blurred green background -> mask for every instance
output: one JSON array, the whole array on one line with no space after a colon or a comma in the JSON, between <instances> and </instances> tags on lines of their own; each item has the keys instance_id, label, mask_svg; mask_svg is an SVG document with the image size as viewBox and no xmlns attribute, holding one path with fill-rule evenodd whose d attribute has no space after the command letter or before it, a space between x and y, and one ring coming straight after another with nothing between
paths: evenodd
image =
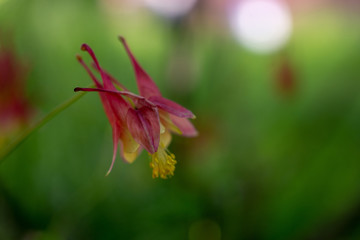
<instances>
[{"instance_id":1,"label":"blurred green background","mask_svg":"<svg viewBox=\"0 0 360 240\"><path fill-rule=\"evenodd\" d=\"M30 137L0 165L0 239L282 239L360 239L360 5L358 1L288 1L293 17L292 37L282 49L268 54L254 53L240 44L232 34L227 22L227 10L233 1L200 1L191 12L181 18L171 19L157 15L136 1L95 0L59 1L33 0L0 0L0 29L12 35L17 55L27 63L30 70L26 82L27 94L35 111L32 122L49 112L57 105L74 95L73 88L88 86L91 81L74 57L79 52L88 63L90 58L80 50L81 43L87 43L93 48L102 66L131 90L137 92L134 75L130 62L117 38L120 34L124 36L141 64L159 86L165 96L192 110L198 117L193 122L200 134L192 139L175 136L169 149L177 156L175 176L168 180L152 179L147 153L143 152L133 164L126 164L118 156L114 169L108 177L104 176L110 164L112 152L111 129L97 94L90 92Z\"/></svg>"}]
</instances>

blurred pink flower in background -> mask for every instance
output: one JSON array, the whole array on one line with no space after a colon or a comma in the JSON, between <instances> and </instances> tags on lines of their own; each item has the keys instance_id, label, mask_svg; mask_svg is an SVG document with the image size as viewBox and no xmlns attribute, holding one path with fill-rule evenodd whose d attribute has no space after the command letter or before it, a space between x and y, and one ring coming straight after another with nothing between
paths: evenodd
<instances>
[{"instance_id":1,"label":"blurred pink flower in background","mask_svg":"<svg viewBox=\"0 0 360 240\"><path fill-rule=\"evenodd\" d=\"M283 56L276 70L276 87L280 95L286 98L293 97L296 91L296 84L297 86L295 71L294 67L291 61L288 57L284 56Z\"/></svg>"},{"instance_id":2,"label":"blurred pink flower in background","mask_svg":"<svg viewBox=\"0 0 360 240\"><path fill-rule=\"evenodd\" d=\"M25 126L29 119L31 113L31 109L29 101L26 96L25 92L25 81L27 72L27 68L17 57L14 51L14 47L10 44L6 45L3 38L0 42L0 146Z\"/></svg>"}]
</instances>

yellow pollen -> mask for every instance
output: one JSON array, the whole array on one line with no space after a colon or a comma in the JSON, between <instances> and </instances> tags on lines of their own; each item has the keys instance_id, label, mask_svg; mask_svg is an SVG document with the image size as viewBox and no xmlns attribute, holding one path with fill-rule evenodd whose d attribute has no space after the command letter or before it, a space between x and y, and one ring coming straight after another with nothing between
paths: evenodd
<instances>
[{"instance_id":1,"label":"yellow pollen","mask_svg":"<svg viewBox=\"0 0 360 240\"><path fill-rule=\"evenodd\" d=\"M154 169L153 170L152 177L155 178L162 177L160 178L166 179L174 175L176 161L175 159L175 155L171 153L165 148L163 144L160 144L157 152L153 154L149 154L151 158L150 167Z\"/></svg>"}]
</instances>

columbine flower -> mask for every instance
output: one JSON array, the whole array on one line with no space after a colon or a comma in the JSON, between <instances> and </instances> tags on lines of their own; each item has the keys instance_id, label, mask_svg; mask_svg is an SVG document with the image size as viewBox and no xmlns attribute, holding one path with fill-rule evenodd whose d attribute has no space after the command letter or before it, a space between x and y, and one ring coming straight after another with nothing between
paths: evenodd
<instances>
[{"instance_id":1,"label":"columbine flower","mask_svg":"<svg viewBox=\"0 0 360 240\"><path fill-rule=\"evenodd\" d=\"M149 103L143 98L126 91L118 91L113 84L113 81L122 88L124 87L103 70L100 66L91 48L84 43L81 48L83 51L87 51L93 59L96 70L100 72L103 83L100 83L90 69L84 62L80 56L77 56L78 61L80 62L90 76L97 88L76 88L75 91L98 91L106 114L113 130L113 156L111 165L107 174L110 173L116 158L116 154L118 149L118 144L120 140L120 151L123 159L130 163L135 160L140 151L140 145L145 148L150 152L154 153L157 149L160 129L158 113L156 107ZM122 95L128 97L132 102L125 100ZM141 113L141 120L139 123L137 115ZM132 108L135 107L130 104L136 104L136 110Z\"/></svg>"},{"instance_id":2,"label":"columbine flower","mask_svg":"<svg viewBox=\"0 0 360 240\"><path fill-rule=\"evenodd\" d=\"M0 48L0 146L2 142L6 142L10 136L16 134L27 122L31 112L31 108L28 100L25 96L25 85L26 67L17 59L11 46L6 49L3 44Z\"/></svg>"},{"instance_id":3,"label":"columbine flower","mask_svg":"<svg viewBox=\"0 0 360 240\"><path fill-rule=\"evenodd\" d=\"M114 151L113 160L109 172L113 165L116 155L118 139L122 144L122 154L124 159L129 162L134 161L142 147L146 149L151 157L151 161L150 165L153 169L153 178L159 177L166 178L173 175L176 162L174 154L170 153L167 148L171 140L171 131L189 137L197 135L197 132L191 123L187 118L195 118L192 112L173 102L162 97L158 88L148 75L139 65L126 44L125 39L121 39L130 57L135 70L137 82L141 96L132 93L101 68L93 52L90 47L85 44L81 48L90 54L94 62L95 68L100 74L103 80L103 84L100 83L85 64L79 56L78 59L95 83L96 88L76 88L75 91L96 91L100 94L105 110L113 129L114 143ZM117 85L121 91L116 89L113 83ZM127 143L129 143L130 149L125 148ZM127 159L130 154L131 157Z\"/></svg>"},{"instance_id":4,"label":"columbine flower","mask_svg":"<svg viewBox=\"0 0 360 240\"><path fill-rule=\"evenodd\" d=\"M175 155L169 152L167 148L171 141L171 132L183 135L189 137L193 137L197 135L197 131L188 119L189 118L195 118L195 115L191 111L170 100L163 98L157 86L148 74L142 68L135 58L123 37L120 37L120 40L123 44L131 60L135 72L137 84L140 94L143 97L158 108L161 125L163 126L160 137L160 141L158 149L155 153L149 153L151 157L151 161L150 165L153 169L153 178L157 177L166 178L174 173L176 161L175 159Z\"/></svg>"}]
</instances>

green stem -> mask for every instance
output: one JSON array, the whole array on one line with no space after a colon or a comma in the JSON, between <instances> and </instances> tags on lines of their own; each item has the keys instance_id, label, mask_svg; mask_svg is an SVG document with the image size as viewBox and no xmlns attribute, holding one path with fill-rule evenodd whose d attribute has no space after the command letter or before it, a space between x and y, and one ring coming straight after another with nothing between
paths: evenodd
<instances>
[{"instance_id":1,"label":"green stem","mask_svg":"<svg viewBox=\"0 0 360 240\"><path fill-rule=\"evenodd\" d=\"M85 92L80 92L55 108L49 113L42 118L36 123L23 131L14 141L7 145L4 149L0 150L0 165L5 160L7 156L11 154L17 147L33 133L40 128L57 115L74 103L87 93Z\"/></svg>"}]
</instances>

